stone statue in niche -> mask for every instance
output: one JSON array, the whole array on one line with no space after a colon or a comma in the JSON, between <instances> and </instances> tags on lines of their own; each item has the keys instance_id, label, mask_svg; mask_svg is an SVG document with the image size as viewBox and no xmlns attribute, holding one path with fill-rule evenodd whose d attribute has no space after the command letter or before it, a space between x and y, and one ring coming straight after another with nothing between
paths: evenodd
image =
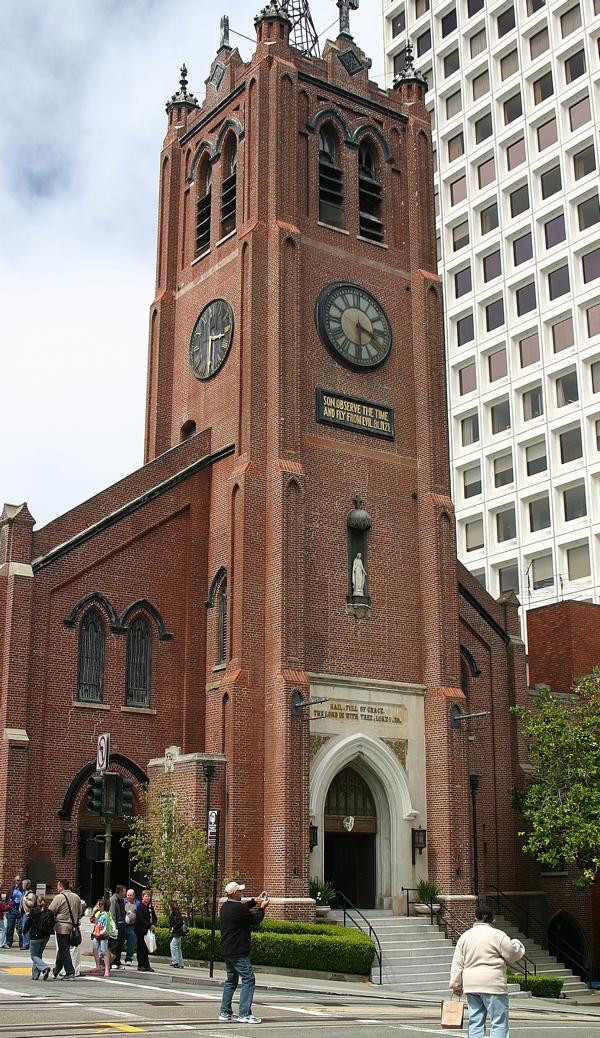
<instances>
[{"instance_id":1,"label":"stone statue in niche","mask_svg":"<svg viewBox=\"0 0 600 1038\"><path fill-rule=\"evenodd\" d=\"M362 560L362 553L358 552L353 562L352 573L352 588L354 597L365 597L365 585L367 573Z\"/></svg>"}]
</instances>

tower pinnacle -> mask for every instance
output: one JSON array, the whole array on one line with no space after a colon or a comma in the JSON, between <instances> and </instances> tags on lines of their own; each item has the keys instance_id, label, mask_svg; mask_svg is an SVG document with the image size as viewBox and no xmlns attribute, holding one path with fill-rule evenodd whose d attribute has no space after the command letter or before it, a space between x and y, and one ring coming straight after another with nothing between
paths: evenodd
<instances>
[{"instance_id":1,"label":"tower pinnacle","mask_svg":"<svg viewBox=\"0 0 600 1038\"><path fill-rule=\"evenodd\" d=\"M180 72L181 77L179 81L180 90L173 95L166 105L167 113L174 106L184 104L193 107L197 107L198 103L197 98L187 90L188 84L187 74L188 72L185 62L181 67Z\"/></svg>"}]
</instances>

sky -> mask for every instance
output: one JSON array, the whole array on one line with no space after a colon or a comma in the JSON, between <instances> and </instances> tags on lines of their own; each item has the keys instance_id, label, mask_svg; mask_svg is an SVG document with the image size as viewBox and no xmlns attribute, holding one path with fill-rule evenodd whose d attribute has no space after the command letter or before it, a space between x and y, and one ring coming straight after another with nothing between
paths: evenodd
<instances>
[{"instance_id":1,"label":"sky","mask_svg":"<svg viewBox=\"0 0 600 1038\"><path fill-rule=\"evenodd\" d=\"M267 0L222 0L221 5L197 0L29 0L1 0L0 38L4 40L0 76L0 221L0 505L27 502L38 528L143 464L148 318L154 287L159 156L166 127L165 101L178 89L179 67L186 62L190 89L201 101L208 71L219 44L220 16L229 14L232 42L247 61L254 49L254 17ZM355 40L373 60L371 78L384 85L381 0L362 0L351 21ZM311 13L322 43L338 34L336 0L311 0Z\"/></svg>"}]
</instances>

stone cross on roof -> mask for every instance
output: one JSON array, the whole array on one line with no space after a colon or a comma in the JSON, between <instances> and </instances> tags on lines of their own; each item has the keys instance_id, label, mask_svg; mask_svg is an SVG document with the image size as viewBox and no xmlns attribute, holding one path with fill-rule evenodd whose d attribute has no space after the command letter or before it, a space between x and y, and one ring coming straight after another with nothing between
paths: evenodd
<instances>
[{"instance_id":1,"label":"stone cross on roof","mask_svg":"<svg viewBox=\"0 0 600 1038\"><path fill-rule=\"evenodd\" d=\"M359 5L359 0L337 0L337 6L340 12L339 21L340 19L340 35L351 37L350 26L350 11L358 9Z\"/></svg>"}]
</instances>

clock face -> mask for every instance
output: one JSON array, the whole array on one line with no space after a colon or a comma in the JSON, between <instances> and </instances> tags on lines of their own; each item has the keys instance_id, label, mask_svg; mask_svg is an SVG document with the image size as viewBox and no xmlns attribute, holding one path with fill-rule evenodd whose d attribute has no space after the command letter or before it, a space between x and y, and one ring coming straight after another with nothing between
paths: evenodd
<instances>
[{"instance_id":1,"label":"clock face","mask_svg":"<svg viewBox=\"0 0 600 1038\"><path fill-rule=\"evenodd\" d=\"M392 333L390 323L382 306L373 295L356 285L349 283L336 283L323 289L318 298L316 306L316 318L317 328L322 341L338 361L355 370L367 370L376 368L386 360L392 345Z\"/></svg>"},{"instance_id":2,"label":"clock face","mask_svg":"<svg viewBox=\"0 0 600 1038\"><path fill-rule=\"evenodd\" d=\"M214 299L201 311L193 330L189 347L190 366L196 378L200 380L206 380L216 373L225 361L232 342L234 326L233 310L230 304L222 299Z\"/></svg>"}]
</instances>

